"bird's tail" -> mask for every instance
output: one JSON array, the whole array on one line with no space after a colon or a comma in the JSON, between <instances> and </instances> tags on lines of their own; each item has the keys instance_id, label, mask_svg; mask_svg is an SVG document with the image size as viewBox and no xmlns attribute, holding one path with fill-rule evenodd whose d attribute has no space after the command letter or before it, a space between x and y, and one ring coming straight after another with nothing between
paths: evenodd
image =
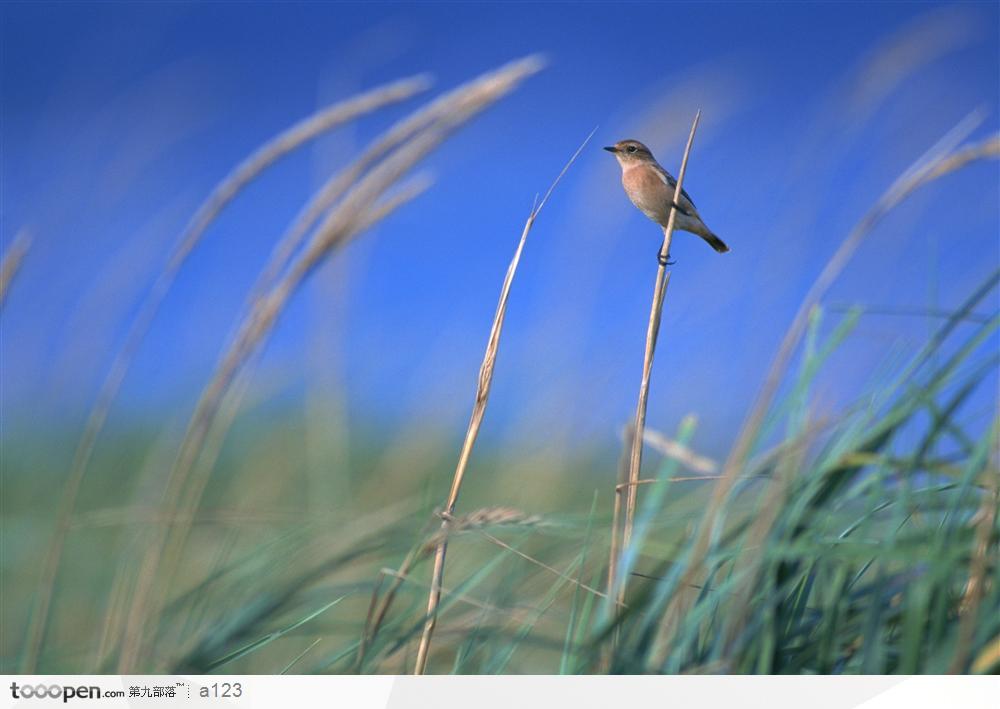
<instances>
[{"instance_id":1,"label":"bird's tail","mask_svg":"<svg viewBox=\"0 0 1000 709\"><path fill-rule=\"evenodd\" d=\"M707 233L699 234L717 253L725 253L730 251L728 245L712 232L706 230Z\"/></svg>"}]
</instances>

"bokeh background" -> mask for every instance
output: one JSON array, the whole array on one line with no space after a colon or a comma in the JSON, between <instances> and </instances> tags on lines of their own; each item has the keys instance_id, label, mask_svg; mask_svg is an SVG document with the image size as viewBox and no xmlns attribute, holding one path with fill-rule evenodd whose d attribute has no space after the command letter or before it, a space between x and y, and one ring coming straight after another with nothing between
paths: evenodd
<instances>
[{"instance_id":1,"label":"bokeh background","mask_svg":"<svg viewBox=\"0 0 1000 709\"><path fill-rule=\"evenodd\" d=\"M501 280L529 209L589 132L596 135L552 196L531 234L513 291L478 463L471 473L492 500L537 512L586 513L593 489L611 484L623 426L634 409L660 232L626 201L614 160L599 148L623 138L639 138L675 174L694 111L704 111L685 184L707 222L733 248L719 256L693 235L678 235L647 421L652 429L672 432L689 412L701 421L691 445L704 455L724 457L801 298L839 243L893 180L971 112L980 118L973 139L997 131L1000 96L1000 10L995 3L79 3L7 3L2 5L2 229L4 251L23 228L33 240L2 311L0 380L4 486L4 659L15 657L23 635L37 560L48 545L57 496L88 410L138 304L197 205L232 167L274 134L323 106L392 79L428 72L435 94L514 58L543 51L547 68L459 133L428 160L434 187L327 262L293 299L258 364L234 433L224 450L244 463L221 465L219 494L266 538L268 520L309 513L337 527L357 513L412 495L431 505L441 497L467 417ZM269 170L223 213L180 274L124 383L83 488L80 513L128 508L135 494L152 495L271 246L313 191L384 128L420 103L420 96L323 136ZM1000 202L996 162L974 165L917 194L876 229L826 299L829 311L863 303L869 311L820 377L814 405L820 415L852 402L877 373L916 349L943 313L953 308L1000 262ZM130 522L82 535L64 573L94 598L106 598L108 580L79 559L123 552ZM996 374L957 415L968 430L985 431L995 411ZM53 647L70 647L87 631L70 621L55 625ZM266 486L246 468L268 469ZM67 618L80 597L57 606Z\"/></svg>"}]
</instances>

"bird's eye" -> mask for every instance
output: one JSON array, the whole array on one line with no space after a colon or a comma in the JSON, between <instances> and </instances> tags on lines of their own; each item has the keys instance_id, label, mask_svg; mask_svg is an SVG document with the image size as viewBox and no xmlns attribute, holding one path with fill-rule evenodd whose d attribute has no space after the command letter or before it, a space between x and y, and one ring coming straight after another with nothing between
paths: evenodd
<instances>
[{"instance_id":1,"label":"bird's eye","mask_svg":"<svg viewBox=\"0 0 1000 709\"><path fill-rule=\"evenodd\" d=\"M631 145L627 147L627 152L631 153L635 153L637 149L635 145Z\"/></svg>"}]
</instances>

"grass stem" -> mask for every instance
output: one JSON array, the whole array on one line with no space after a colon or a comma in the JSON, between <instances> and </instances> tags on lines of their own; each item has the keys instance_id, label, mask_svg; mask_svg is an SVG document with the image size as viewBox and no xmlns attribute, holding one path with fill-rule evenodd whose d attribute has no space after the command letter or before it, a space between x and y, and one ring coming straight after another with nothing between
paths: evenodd
<instances>
[{"instance_id":1,"label":"grass stem","mask_svg":"<svg viewBox=\"0 0 1000 709\"><path fill-rule=\"evenodd\" d=\"M662 316L663 303L670 276L666 269L666 258L669 254L677 213L675 208L671 207L660 253L661 258L657 271L647 331L642 375L635 417L632 432L620 550L613 544L616 551L609 574L609 597L617 595L618 606L624 605L625 579L619 579L619 565L624 551L630 543L634 525L637 496L640 473L646 414L652 365ZM680 194L683 188L683 182L693 141L701 115L700 109L693 120L678 176L674 194ZM621 494L616 488L616 500ZM612 534L617 536L617 530L613 529Z\"/></svg>"},{"instance_id":2,"label":"grass stem","mask_svg":"<svg viewBox=\"0 0 1000 709\"><path fill-rule=\"evenodd\" d=\"M474 445L480 430L491 388L500 337L505 319L508 299L513 280L516 273L527 237L538 215L556 186L593 136L592 130L558 175L541 201L532 210L527 219L515 252L506 273L479 374L474 406L463 443L449 493L442 510L442 535L434 550L434 565L425 621L415 661L414 674L419 675L425 671L431 641L436 623L447 549L447 534Z\"/></svg>"}]
</instances>

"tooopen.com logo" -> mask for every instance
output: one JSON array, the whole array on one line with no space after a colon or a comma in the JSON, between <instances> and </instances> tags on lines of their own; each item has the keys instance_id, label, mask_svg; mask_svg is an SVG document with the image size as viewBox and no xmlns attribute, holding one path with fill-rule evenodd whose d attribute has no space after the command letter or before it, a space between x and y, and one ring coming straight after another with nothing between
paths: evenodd
<instances>
[{"instance_id":1,"label":"tooopen.com logo","mask_svg":"<svg viewBox=\"0 0 1000 709\"><path fill-rule=\"evenodd\" d=\"M101 688L94 686L68 686L53 684L47 685L43 683L33 684L24 684L20 685L13 681L10 686L13 699L57 699L62 698L63 704L72 699L95 699L121 697L125 696L124 690L111 690L102 692Z\"/></svg>"}]
</instances>

